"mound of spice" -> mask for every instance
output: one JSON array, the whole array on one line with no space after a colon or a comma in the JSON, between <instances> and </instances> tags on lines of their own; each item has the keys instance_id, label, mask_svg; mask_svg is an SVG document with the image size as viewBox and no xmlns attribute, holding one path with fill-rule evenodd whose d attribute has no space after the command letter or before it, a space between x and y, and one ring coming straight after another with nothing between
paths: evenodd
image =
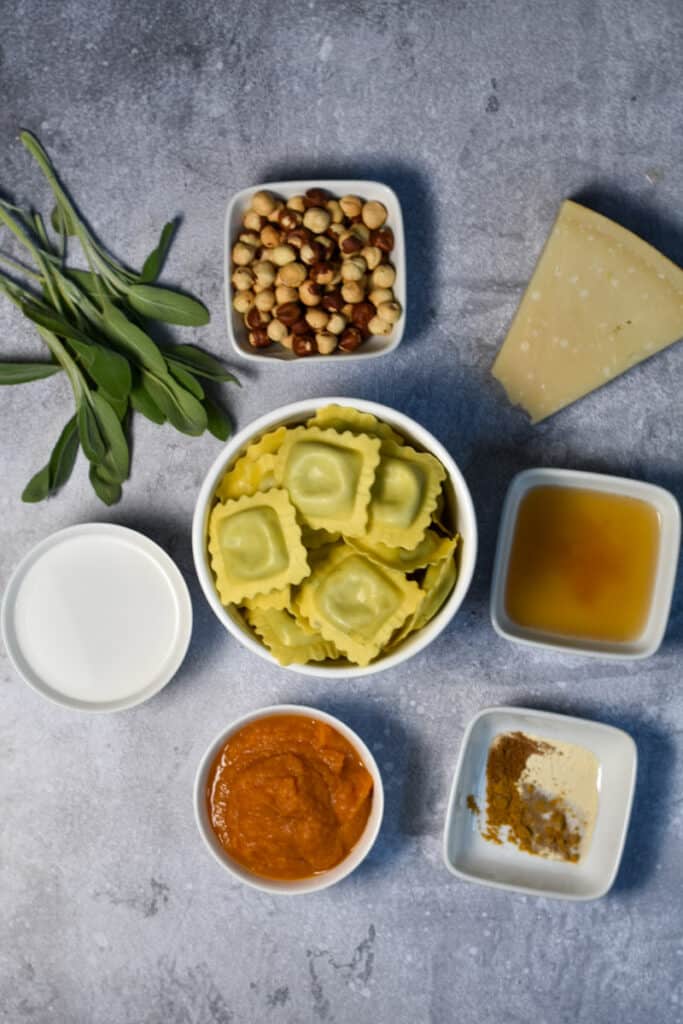
<instances>
[{"instance_id":1,"label":"mound of spice","mask_svg":"<svg viewBox=\"0 0 683 1024\"><path fill-rule=\"evenodd\" d=\"M484 839L497 843L511 842L524 852L558 860L576 863L587 852L597 811L597 791L598 761L590 751L572 744L545 741L519 732L498 735L489 751L486 775L486 815L482 833Z\"/></svg>"}]
</instances>

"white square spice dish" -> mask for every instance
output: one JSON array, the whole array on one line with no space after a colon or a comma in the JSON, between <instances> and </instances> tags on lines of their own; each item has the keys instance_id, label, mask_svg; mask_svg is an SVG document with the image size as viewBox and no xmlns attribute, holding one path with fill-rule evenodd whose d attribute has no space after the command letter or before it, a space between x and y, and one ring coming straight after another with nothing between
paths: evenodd
<instances>
[{"instance_id":1,"label":"white square spice dish","mask_svg":"<svg viewBox=\"0 0 683 1024\"><path fill-rule=\"evenodd\" d=\"M633 739L624 731L598 722L549 712L513 707L483 709L470 723L464 736L449 799L443 849L446 866L455 875L466 880L499 888L569 900L591 900L605 895L613 884L620 864L631 812L637 768L637 751ZM486 769L489 750L497 735L519 731L546 741L576 744L590 751L598 760L598 810L591 842L586 855L577 863L550 860L521 851L510 843L500 845L483 839L480 830L486 816ZM480 815L472 813L467 804L468 795L473 796L480 810Z\"/></svg>"},{"instance_id":2,"label":"white square spice dish","mask_svg":"<svg viewBox=\"0 0 683 1024\"><path fill-rule=\"evenodd\" d=\"M242 358L263 364L326 362L333 366L340 361L360 360L386 355L399 345L404 333L406 314L406 254L402 211L397 195L389 186L377 181L353 179L313 179L281 182L268 182L244 189L234 195L227 205L224 232L224 291L228 334L232 347ZM334 196L357 195L366 200L380 201L387 209L387 224L394 232L394 246L390 260L397 272L393 290L403 312L389 335L370 337L357 351L349 353L336 352L331 355L312 355L301 359L278 344L256 351L249 344L246 329L241 316L233 308L234 289L231 278L231 248L242 226L242 218L256 192L266 190L285 200L313 188L324 188Z\"/></svg>"}]
</instances>

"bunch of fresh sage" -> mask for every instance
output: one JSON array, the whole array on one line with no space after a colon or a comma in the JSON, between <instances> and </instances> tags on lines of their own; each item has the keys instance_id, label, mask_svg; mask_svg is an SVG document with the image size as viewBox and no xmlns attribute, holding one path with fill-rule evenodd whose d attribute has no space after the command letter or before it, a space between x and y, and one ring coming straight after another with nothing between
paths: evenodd
<instances>
[{"instance_id":1,"label":"bunch of fresh sage","mask_svg":"<svg viewBox=\"0 0 683 1024\"><path fill-rule=\"evenodd\" d=\"M237 381L216 359L192 345L162 344L151 337L149 321L188 326L204 326L210 317L204 304L187 295L155 284L165 259L174 231L174 223L166 223L159 242L138 274L127 269L98 243L65 191L44 148L30 132L22 132L20 140L39 165L52 190L56 203L50 220L56 239L49 235L41 215L0 199L0 225L9 230L25 251L30 266L1 254L0 289L35 325L51 354L51 362L0 362L0 385L13 385L39 380L63 370L73 391L76 412L65 425L47 463L29 482L21 497L28 502L39 502L57 491L69 478L80 446L90 463L90 480L98 497L108 505L118 502L130 466L129 427L131 409L158 424L167 422L185 434L196 436L207 430L224 441L232 429L229 417L206 393L212 382ZM89 270L67 266L67 238L78 239Z\"/></svg>"}]
</instances>

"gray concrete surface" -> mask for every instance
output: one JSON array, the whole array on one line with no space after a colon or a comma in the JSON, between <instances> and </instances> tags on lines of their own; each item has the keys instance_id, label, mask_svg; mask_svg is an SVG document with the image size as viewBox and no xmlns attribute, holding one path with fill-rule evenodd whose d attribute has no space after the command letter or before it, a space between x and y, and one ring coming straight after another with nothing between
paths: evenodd
<instances>
[{"instance_id":1,"label":"gray concrete surface","mask_svg":"<svg viewBox=\"0 0 683 1024\"><path fill-rule=\"evenodd\" d=\"M244 388L225 393L239 425L289 399L338 393L387 401L420 420L448 445L471 483L483 540L475 582L458 619L433 646L398 671L335 685L273 669L245 652L221 630L198 591L190 560L189 525L197 488L218 447L213 439L190 440L143 423L136 425L134 470L121 505L108 511L93 498L82 462L64 494L40 507L21 506L20 489L44 459L67 414L66 386L58 379L3 391L0 410L0 577L4 583L18 558L46 534L77 521L110 520L143 529L175 557L192 586L196 620L193 646L177 679L145 707L109 717L83 717L47 704L22 684L1 655L0 1019L11 1024L305 1024L495 1024L499 1022L633 1024L683 1021L681 694L683 588L679 586L664 647L651 661L625 666L520 650L495 637L486 612L492 556L503 493L515 470L539 464L595 468L655 480L683 497L683 350L676 346L536 429L507 404L487 373L560 200L577 195L636 229L683 265L683 8L678 0L605 0L295 3L195 1L191 3L18 0L0 5L0 186L20 199L46 197L37 172L15 140L22 124L38 132L104 241L135 264L169 215L184 217L165 276L203 295L213 313L212 325L195 336L214 353L226 355L221 288L221 227L225 200L237 189L262 180L301 176L371 176L393 184L405 206L410 267L410 304L405 342L393 357L371 363L287 369L238 367ZM440 843L447 791L464 727L479 708L500 702L556 709L616 723L635 735L641 760L635 811L621 872L611 894L599 902L575 905L507 894L455 881L441 865ZM231 881L206 855L192 820L191 785L198 758L219 726L255 706L292 699L341 713L373 746L386 779L388 804L381 840L364 867L334 890L291 902L257 894ZM40 351L32 331L3 302L0 306L1 357Z\"/></svg>"}]
</instances>

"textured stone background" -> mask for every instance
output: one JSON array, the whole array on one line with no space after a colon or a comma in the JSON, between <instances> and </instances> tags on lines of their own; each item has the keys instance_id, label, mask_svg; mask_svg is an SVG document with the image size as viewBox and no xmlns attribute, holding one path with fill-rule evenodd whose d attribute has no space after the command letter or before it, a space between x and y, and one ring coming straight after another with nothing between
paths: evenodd
<instances>
[{"instance_id":1,"label":"textured stone background","mask_svg":"<svg viewBox=\"0 0 683 1024\"><path fill-rule=\"evenodd\" d=\"M273 669L243 651L224 633L199 594L191 565L189 527L197 487L218 449L214 439L191 440L145 423L136 425L134 471L121 505L107 512L91 495L82 462L64 493L44 506L22 507L18 497L67 417L67 386L59 379L3 391L0 415L0 576L4 582L18 558L47 533L75 522L108 519L145 530L176 558L193 590L197 626L190 654L175 681L147 706L111 717L83 717L47 704L21 683L1 656L0 1019L15 1024L165 1024L515 1022L628 1024L683 1020L681 693L683 590L680 586L664 647L651 661L627 667L517 649L493 635L486 605L501 498L514 471L539 464L601 469L656 480L682 497L683 349L673 348L538 428L507 404L487 372L562 197L577 195L637 230L683 265L683 8L678 0L454 0L450 2L159 2L17 0L0 4L0 185L19 199L46 195L37 172L15 140L21 124L38 131L103 240L135 264L170 214L184 217L166 277L202 294L214 314L200 341L227 356L221 293L221 231L224 202L235 190L262 180L314 175L379 177L396 187L405 208L410 262L410 304L405 342L394 357L369 363L239 370L244 388L226 395L239 425L287 400L336 392L387 401L419 419L448 445L469 479L480 518L482 546L475 582L460 616L433 646L397 672L334 685ZM447 791L464 727L476 710L502 701L592 716L628 729L637 739L641 763L634 817L619 879L607 899L576 905L507 894L455 881L441 864L440 843ZM191 784L198 759L217 728L251 707L286 700L309 702L343 715L374 747L386 780L388 804L382 838L361 871L330 892L288 903L247 890L224 875L201 847L192 818ZM2 356L40 351L32 333L4 303L0 307Z\"/></svg>"}]
</instances>

